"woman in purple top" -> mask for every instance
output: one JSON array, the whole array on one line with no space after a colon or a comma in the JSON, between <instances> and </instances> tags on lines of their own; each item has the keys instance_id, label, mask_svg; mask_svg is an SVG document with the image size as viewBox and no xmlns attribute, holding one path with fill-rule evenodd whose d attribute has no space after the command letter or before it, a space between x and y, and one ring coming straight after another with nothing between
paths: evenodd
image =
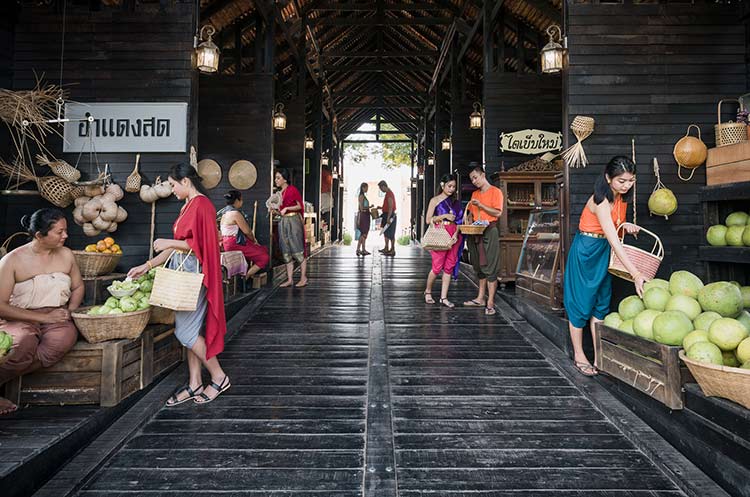
<instances>
[{"instance_id":1,"label":"woman in purple top","mask_svg":"<svg viewBox=\"0 0 750 497\"><path fill-rule=\"evenodd\" d=\"M430 200L425 217L425 223L442 224L450 234L454 235L463 219L463 210L460 202L456 197L457 181L452 175L443 175L440 181L440 192ZM435 304L431 294L433 283L442 272L442 279L440 304L450 308L454 307L454 303L447 299L451 276L457 279L459 266L458 261L463 243L463 237L459 234L456 241L450 249L439 251L430 251L432 259L432 269L428 274L424 296L426 304Z\"/></svg>"}]
</instances>

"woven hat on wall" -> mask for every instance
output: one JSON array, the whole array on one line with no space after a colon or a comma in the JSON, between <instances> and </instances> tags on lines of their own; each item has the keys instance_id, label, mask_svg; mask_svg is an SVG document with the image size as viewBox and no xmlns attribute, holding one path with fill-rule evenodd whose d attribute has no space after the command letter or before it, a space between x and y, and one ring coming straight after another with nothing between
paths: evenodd
<instances>
[{"instance_id":1,"label":"woven hat on wall","mask_svg":"<svg viewBox=\"0 0 750 497\"><path fill-rule=\"evenodd\" d=\"M256 168L252 162L245 160L238 160L232 165L228 174L229 183L233 187L239 190L245 190L253 187L257 180L257 172Z\"/></svg>"},{"instance_id":2,"label":"woven hat on wall","mask_svg":"<svg viewBox=\"0 0 750 497\"><path fill-rule=\"evenodd\" d=\"M199 175L202 179L203 186L208 189L212 189L218 185L222 176L221 168L217 162L211 159L204 159L200 161L199 160L197 170Z\"/></svg>"}]
</instances>

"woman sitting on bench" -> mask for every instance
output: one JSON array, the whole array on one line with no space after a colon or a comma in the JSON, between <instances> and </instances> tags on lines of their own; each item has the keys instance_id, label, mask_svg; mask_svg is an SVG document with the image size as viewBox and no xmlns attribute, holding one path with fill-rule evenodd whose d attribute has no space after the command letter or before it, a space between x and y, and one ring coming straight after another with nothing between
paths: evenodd
<instances>
[{"instance_id":1,"label":"woman sitting on bench","mask_svg":"<svg viewBox=\"0 0 750 497\"><path fill-rule=\"evenodd\" d=\"M64 246L67 236L67 222L63 213L57 209L39 209L30 216L24 216L21 223L32 238L30 242L12 251L0 260L0 328L12 336L13 343L8 360L0 366L0 386L13 378L27 374L41 367L48 367L58 362L76 343L78 332L69 313L79 307L84 295L84 287L80 272L71 250ZM17 410L17 406L7 399L0 397L0 416Z\"/></svg>"}]
</instances>

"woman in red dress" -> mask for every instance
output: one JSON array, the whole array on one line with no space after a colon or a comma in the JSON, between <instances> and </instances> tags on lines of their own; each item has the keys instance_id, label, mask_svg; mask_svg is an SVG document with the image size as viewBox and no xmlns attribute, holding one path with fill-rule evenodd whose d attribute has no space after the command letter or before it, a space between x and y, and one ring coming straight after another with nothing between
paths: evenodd
<instances>
[{"instance_id":1,"label":"woman in red dress","mask_svg":"<svg viewBox=\"0 0 750 497\"><path fill-rule=\"evenodd\" d=\"M231 386L230 381L216 357L223 350L226 327L218 236L216 228L216 213L212 203L207 197L197 172L191 165L182 163L173 167L168 178L176 198L186 202L173 226L174 239L158 239L153 242L154 250L160 254L140 266L132 268L128 273L129 278L137 278L152 268L163 264L169 260L171 269L181 265L188 271L200 270L205 275L196 311L175 311L175 335L188 350L189 382L175 391L167 402L170 407L191 400L199 404L209 403ZM204 387L202 380L201 365L207 369L211 377L210 383Z\"/></svg>"},{"instance_id":2,"label":"woman in red dress","mask_svg":"<svg viewBox=\"0 0 750 497\"><path fill-rule=\"evenodd\" d=\"M247 280L266 267L269 261L268 249L258 243L242 209L243 201L241 191L231 190L224 195L228 205L217 213L222 237L222 244L224 251L241 251L248 262L249 268L245 276Z\"/></svg>"},{"instance_id":3,"label":"woman in red dress","mask_svg":"<svg viewBox=\"0 0 750 497\"><path fill-rule=\"evenodd\" d=\"M274 180L277 187L281 189L282 201L278 211L281 216L278 226L278 231L280 250L286 265L288 280L279 287L290 287L293 283L294 262L297 261L301 267L301 275L296 287L303 287L307 285L306 260L307 250L303 217L304 205L301 194L297 188L290 184L290 172L286 169L278 169L275 174Z\"/></svg>"}]
</instances>

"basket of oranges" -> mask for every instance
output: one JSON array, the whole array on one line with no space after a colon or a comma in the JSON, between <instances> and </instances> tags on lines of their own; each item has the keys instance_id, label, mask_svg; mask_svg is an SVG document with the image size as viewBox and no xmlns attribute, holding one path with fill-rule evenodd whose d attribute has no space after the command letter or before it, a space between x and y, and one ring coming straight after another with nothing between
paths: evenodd
<instances>
[{"instance_id":1,"label":"basket of oranges","mask_svg":"<svg viewBox=\"0 0 750 497\"><path fill-rule=\"evenodd\" d=\"M83 277L93 277L111 273L117 265L122 255L122 250L112 237L107 237L94 244L87 245L84 250L73 251L74 256Z\"/></svg>"}]
</instances>

